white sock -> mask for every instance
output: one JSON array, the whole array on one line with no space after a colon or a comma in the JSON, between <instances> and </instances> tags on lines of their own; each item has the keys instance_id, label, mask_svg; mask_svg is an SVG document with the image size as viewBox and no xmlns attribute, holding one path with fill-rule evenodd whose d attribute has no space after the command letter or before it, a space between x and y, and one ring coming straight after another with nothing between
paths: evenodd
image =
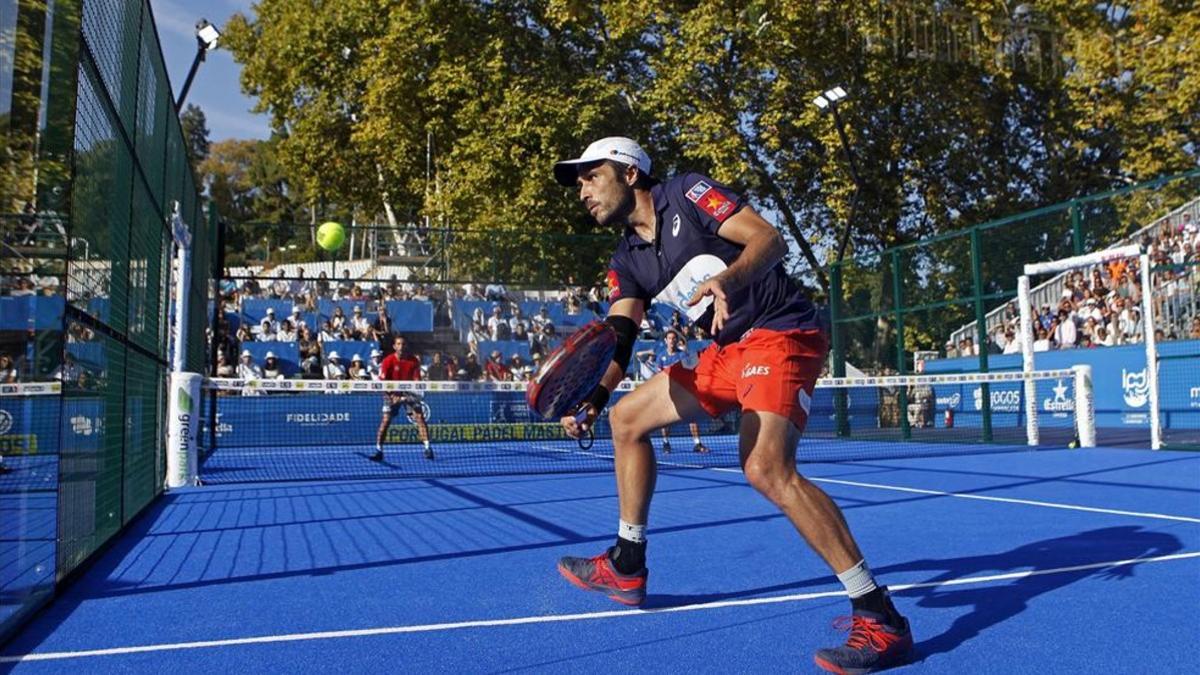
<instances>
[{"instance_id":1,"label":"white sock","mask_svg":"<svg viewBox=\"0 0 1200 675\"><path fill-rule=\"evenodd\" d=\"M383 451L382 444L377 442L376 447L376 448L378 452L382 452Z\"/></svg>"},{"instance_id":2,"label":"white sock","mask_svg":"<svg viewBox=\"0 0 1200 675\"><path fill-rule=\"evenodd\" d=\"M426 450L430 449L430 443L428 440L424 441L423 440L423 445Z\"/></svg>"},{"instance_id":3,"label":"white sock","mask_svg":"<svg viewBox=\"0 0 1200 675\"><path fill-rule=\"evenodd\" d=\"M845 587L850 598L854 599L863 596L878 588L873 576L864 559L860 561L846 570L836 575Z\"/></svg>"},{"instance_id":4,"label":"white sock","mask_svg":"<svg viewBox=\"0 0 1200 675\"><path fill-rule=\"evenodd\" d=\"M642 524L638 525L630 524L623 520L619 520L619 524L618 537L634 543L645 543L646 540L645 535L646 525Z\"/></svg>"},{"instance_id":5,"label":"white sock","mask_svg":"<svg viewBox=\"0 0 1200 675\"><path fill-rule=\"evenodd\" d=\"M699 446L701 445L701 441L699 438L695 438L694 441L694 446Z\"/></svg>"}]
</instances>

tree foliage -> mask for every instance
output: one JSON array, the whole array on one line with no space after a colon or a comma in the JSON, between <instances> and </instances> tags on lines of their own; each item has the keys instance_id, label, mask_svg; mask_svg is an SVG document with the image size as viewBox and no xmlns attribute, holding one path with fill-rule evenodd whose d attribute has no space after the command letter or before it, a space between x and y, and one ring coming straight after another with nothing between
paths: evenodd
<instances>
[{"instance_id":1,"label":"tree foliage","mask_svg":"<svg viewBox=\"0 0 1200 675\"><path fill-rule=\"evenodd\" d=\"M604 247L567 251L538 233L582 234L595 231L570 193L553 184L549 167L601 135L619 133L639 139L650 150L660 176L685 168L705 171L743 191L794 240L793 270L815 286L826 287L824 266L839 254L838 234L850 225L849 253L866 254L1002 216L1197 165L1200 14L1189 0L1148 0L1122 8L1083 0L1039 2L1037 14L1011 13L1005 3L983 0L936 3L745 0L665 0L651 6L629 0L410 0L260 1L253 16L236 16L227 26L227 43L243 67L243 86L271 116L278 138L276 157L287 182L312 200L342 204L365 219L377 218L387 204L401 221L421 221L485 233L457 238L455 259L460 273L524 278L547 269L589 277L599 271ZM836 84L851 92L840 108L861 180L854 185L833 119L812 105L813 96ZM924 285L964 286L961 265L940 279L926 263ZM521 252L494 260L498 236L517 241Z\"/></svg>"},{"instance_id":2,"label":"tree foliage","mask_svg":"<svg viewBox=\"0 0 1200 675\"><path fill-rule=\"evenodd\" d=\"M226 248L228 265L237 265L249 260L265 260L270 252L300 239L306 233L291 224L305 218L303 197L290 187L286 174L277 158L277 139L267 141L230 139L213 143L207 158L198 165L198 172L207 188L209 197L226 224Z\"/></svg>"},{"instance_id":3,"label":"tree foliage","mask_svg":"<svg viewBox=\"0 0 1200 675\"><path fill-rule=\"evenodd\" d=\"M188 104L180 116L180 122L185 142L188 148L191 159L198 164L208 157L210 147L209 134L206 118L202 109L193 104Z\"/></svg>"}]
</instances>

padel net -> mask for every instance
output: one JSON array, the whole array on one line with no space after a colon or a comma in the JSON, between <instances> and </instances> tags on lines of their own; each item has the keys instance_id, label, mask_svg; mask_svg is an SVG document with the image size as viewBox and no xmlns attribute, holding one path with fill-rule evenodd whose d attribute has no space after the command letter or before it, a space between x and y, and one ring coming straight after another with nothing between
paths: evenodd
<instances>
[{"instance_id":1,"label":"padel net","mask_svg":"<svg viewBox=\"0 0 1200 675\"><path fill-rule=\"evenodd\" d=\"M459 476L600 471L612 470L611 430L604 415L596 422L596 444L585 450L555 422L547 422L528 408L524 383L346 381L342 380L247 380L206 378L201 388L196 456L188 463L198 468L191 480L208 484L233 482ZM797 453L799 462L836 461L1092 446L1095 437L1089 368L1079 367L1067 370L827 379L820 381L811 398L809 420ZM692 454L687 422L669 429L674 453L662 453L662 437L651 436L659 464L664 468L737 467L737 412L718 418L698 419L702 441L712 452ZM370 462L386 392L415 393L427 421L436 459L425 460L415 424L400 415L386 432L384 462ZM613 395L614 401L627 394L635 385L625 381Z\"/></svg>"}]
</instances>

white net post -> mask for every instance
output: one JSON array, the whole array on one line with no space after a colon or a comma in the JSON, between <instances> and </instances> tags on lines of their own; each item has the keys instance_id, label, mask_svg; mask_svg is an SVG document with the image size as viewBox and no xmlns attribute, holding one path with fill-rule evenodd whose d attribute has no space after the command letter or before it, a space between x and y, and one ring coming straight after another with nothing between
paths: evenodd
<instances>
[{"instance_id":1,"label":"white net post","mask_svg":"<svg viewBox=\"0 0 1200 675\"><path fill-rule=\"evenodd\" d=\"M1149 393L1151 449L1156 450L1161 449L1161 421L1159 405L1158 371L1157 364L1157 349L1155 331L1156 322L1153 310L1150 260L1149 255L1143 253L1139 258L1142 293L1143 336L1146 354L1146 370Z\"/></svg>"},{"instance_id":2,"label":"white net post","mask_svg":"<svg viewBox=\"0 0 1200 675\"><path fill-rule=\"evenodd\" d=\"M1096 447L1094 397L1092 379L1092 370L1090 365L1077 365L1072 367L1074 376L1076 431L1079 447L1086 448Z\"/></svg>"},{"instance_id":3,"label":"white net post","mask_svg":"<svg viewBox=\"0 0 1200 675\"><path fill-rule=\"evenodd\" d=\"M171 371L168 377L167 424L167 488L176 488L196 484L198 476L198 437L201 375L185 372L190 291L191 237L180 213L179 203L175 202L171 222L171 227L177 249L175 269L175 314L172 329L173 347Z\"/></svg>"},{"instance_id":4,"label":"white net post","mask_svg":"<svg viewBox=\"0 0 1200 675\"><path fill-rule=\"evenodd\" d=\"M177 488L198 484L198 448L201 407L201 385L204 377L195 373L178 372L169 374L168 399L169 418L167 427L168 441L166 483L168 488Z\"/></svg>"},{"instance_id":5,"label":"white net post","mask_svg":"<svg viewBox=\"0 0 1200 675\"><path fill-rule=\"evenodd\" d=\"M1031 374L1034 369L1033 330L1032 310L1030 302L1029 276L1022 275L1018 280L1017 292L1020 317L1020 343L1022 355L1022 372ZM1036 387L1034 380L1026 379L1024 383L1024 399L1026 415L1027 445L1037 446L1040 441Z\"/></svg>"}]
</instances>

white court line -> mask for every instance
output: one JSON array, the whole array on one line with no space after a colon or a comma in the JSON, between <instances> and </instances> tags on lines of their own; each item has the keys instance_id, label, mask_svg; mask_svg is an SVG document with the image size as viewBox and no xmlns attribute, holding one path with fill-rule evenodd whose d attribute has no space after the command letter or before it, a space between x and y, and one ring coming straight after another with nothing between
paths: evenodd
<instances>
[{"instance_id":1,"label":"white court line","mask_svg":"<svg viewBox=\"0 0 1200 675\"><path fill-rule=\"evenodd\" d=\"M560 615L549 615L362 629L274 635L217 640L133 646L66 652L44 652L0 657L0 663L30 662L234 646L431 632L463 629L542 624L603 619L613 619L725 608L775 604L844 596L845 590L840 590L718 601L645 610L634 609ZM924 588L965 585L1150 563L1200 558L1200 552L1188 552L1152 557L1136 558L1055 568L951 579L943 581L888 585L893 592Z\"/></svg>"},{"instance_id":2,"label":"white court line","mask_svg":"<svg viewBox=\"0 0 1200 675\"><path fill-rule=\"evenodd\" d=\"M1200 524L1200 518L1145 512L1130 511L1043 501L950 492L892 485L869 483L828 478L806 477L810 481L893 491L1015 504L1116 515L1183 522L1196 523ZM658 465L689 469L706 468L698 465L663 461L659 460ZM709 467L711 471L742 474L742 470L731 468ZM611 460L612 456L576 450L578 453ZM573 452L558 450L544 446L535 446L542 449L563 452Z\"/></svg>"},{"instance_id":3,"label":"white court line","mask_svg":"<svg viewBox=\"0 0 1200 675\"><path fill-rule=\"evenodd\" d=\"M1041 507L1144 518L1194 523L1200 523L1200 518L1145 512L1130 511L1043 501L950 492L934 490L824 478L807 477L809 481L885 490L986 501L1027 505ZM740 473L740 471L731 469L713 469L718 471L735 472Z\"/></svg>"}]
</instances>

